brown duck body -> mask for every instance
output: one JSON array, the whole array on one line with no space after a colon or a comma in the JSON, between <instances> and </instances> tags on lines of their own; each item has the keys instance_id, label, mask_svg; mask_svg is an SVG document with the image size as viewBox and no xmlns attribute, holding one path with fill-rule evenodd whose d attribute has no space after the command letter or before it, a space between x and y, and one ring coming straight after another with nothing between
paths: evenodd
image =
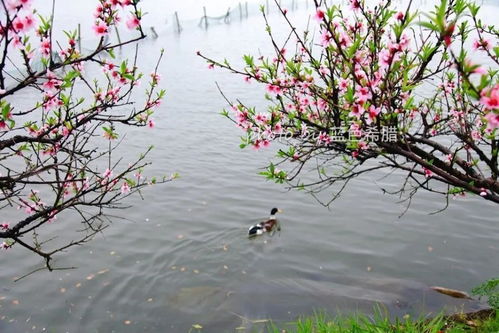
<instances>
[{"instance_id":1,"label":"brown duck body","mask_svg":"<svg viewBox=\"0 0 499 333\"><path fill-rule=\"evenodd\" d=\"M261 223L263 228L265 232L270 232L275 226L277 222L277 220L275 219L270 219Z\"/></svg>"}]
</instances>

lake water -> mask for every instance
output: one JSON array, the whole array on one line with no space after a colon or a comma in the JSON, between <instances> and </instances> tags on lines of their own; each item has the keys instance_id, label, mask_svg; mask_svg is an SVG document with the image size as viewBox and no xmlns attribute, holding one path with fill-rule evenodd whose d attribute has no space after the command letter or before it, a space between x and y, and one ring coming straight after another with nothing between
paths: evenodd
<instances>
[{"instance_id":1,"label":"lake water","mask_svg":"<svg viewBox=\"0 0 499 333\"><path fill-rule=\"evenodd\" d=\"M40 266L41 260L18 248L1 254L0 289L0 332L187 332L193 324L201 324L204 332L230 332L239 327L252 328L250 320L273 319L280 322L294 321L298 315L320 310L348 313L356 311L370 312L376 303L381 303L396 315L431 313L446 305L448 310L481 308L481 303L454 300L429 290L430 286L439 285L468 291L486 279L499 276L499 222L497 206L475 198L452 200L447 210L437 215L428 215L444 206L442 198L428 194L418 195L406 214L399 218L405 207L394 197L382 194L380 187L388 185L380 173L358 178L328 210L304 193L286 190L283 186L267 182L257 174L273 156L275 147L259 152L238 149L240 131L218 113L226 104L214 85L216 80L229 98L241 98L247 103L263 107L262 89L225 72L210 70L194 53L198 50L216 59L228 58L237 63L243 53L268 53L269 47L261 17L252 15L241 22L236 15L230 24L213 24L205 31L189 21L181 35L172 34L170 25L162 26L160 17L154 21L160 38L141 42L139 59L146 74L150 71L161 48L167 49L160 71L168 96L156 116L156 128L129 132L124 157L132 159L150 144L155 144L148 174L180 173L181 178L171 183L146 189L143 200L137 197L130 201L134 208L112 213L126 219L114 218L111 227L88 244L71 250L56 259L58 267L77 266L74 270L36 273L16 283L12 280ZM283 230L272 237L246 238L247 226L267 216L274 205L285 211L279 216ZM54 233L65 233L65 224L77 222L59 219L51 228ZM304 24L306 16L302 10L289 15ZM499 14L497 7L485 9L490 16ZM158 18L160 10L146 1Z\"/></svg>"}]
</instances>

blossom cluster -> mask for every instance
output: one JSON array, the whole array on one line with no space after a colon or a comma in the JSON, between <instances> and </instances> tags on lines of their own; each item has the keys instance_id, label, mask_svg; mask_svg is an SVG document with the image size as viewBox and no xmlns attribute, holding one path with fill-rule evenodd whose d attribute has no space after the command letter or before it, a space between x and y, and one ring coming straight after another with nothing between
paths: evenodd
<instances>
[{"instance_id":1,"label":"blossom cluster","mask_svg":"<svg viewBox=\"0 0 499 333\"><path fill-rule=\"evenodd\" d=\"M166 91L159 89L161 78L157 71L163 52L161 52L156 68L148 77L140 73L137 64L116 58L112 49L145 38L140 25L143 14L138 7L139 0L98 0L92 20L94 33L100 38L94 50L84 55L79 45L77 31L64 31L65 40L53 40L52 19L43 17L35 7L35 0L5 0L6 11L0 19L0 42L5 59L9 60L22 76L5 75L12 70L6 62L2 62L0 80L0 140L3 159L7 161L16 160L20 167L15 170L9 169L8 163L0 165L1 171L8 170L8 176L0 178L1 193L10 203L9 207L2 208L22 211L28 215L31 225L20 225L13 221L0 223L0 235L8 240L0 246L7 249L16 243L15 238L48 222L55 221L62 211L80 206L104 208L144 186L155 183L156 179L148 179L142 175L142 168L147 164L144 159L148 151L127 165L112 162L113 143L106 141L117 139L124 126L135 126L154 127L153 114L161 104ZM110 33L110 27L118 25L122 21L121 14L127 15L125 27L136 31L136 37L127 41L110 44L103 38ZM17 93L27 88L34 88L39 93L33 95L32 105L16 105ZM143 81L147 81L143 99L131 98L132 93ZM102 71L86 68L89 61L100 67ZM85 220L90 230L94 230L90 220ZM98 142L102 136L106 140L104 146ZM16 67L15 61L20 62L23 66Z\"/></svg>"},{"instance_id":2,"label":"blossom cluster","mask_svg":"<svg viewBox=\"0 0 499 333\"><path fill-rule=\"evenodd\" d=\"M97 6L94 12L95 21L93 27L95 34L100 37L103 37L109 34L111 25L116 25L122 21L122 17L118 13L119 8L125 9L129 6L136 6L136 1L130 0L100 0L100 2ZM140 11L132 11L128 16L125 23L129 30L137 29L140 25L141 16Z\"/></svg>"},{"instance_id":3,"label":"blossom cluster","mask_svg":"<svg viewBox=\"0 0 499 333\"><path fill-rule=\"evenodd\" d=\"M256 132L267 133L270 140L259 140L253 143L256 148L268 146L272 138L284 128L300 130L307 124L322 132L331 126L331 115L347 122L352 129L376 125L400 126L429 121L429 134L435 136L449 128L456 130L472 126L471 139L478 140L485 136L495 135L495 130L498 126L498 84L482 88L478 100L467 99L467 87L458 81L458 75L476 75L478 80L493 82L494 78L481 66L472 64L468 58L463 60L464 68L460 68L451 61L443 62L437 71L446 71L440 90L443 94L450 94L458 99L449 98L451 104L438 107L426 105L427 100L416 99L415 90L422 81L417 62L424 63L429 56L429 47L415 49L415 43L406 31L416 17L410 12L392 12L385 6L378 12L367 7L363 1L351 0L350 7L356 15L348 16L334 7L324 9L319 7L314 15L320 30L321 57L316 57L307 47L307 40L297 39L296 53L288 56L285 48L281 49L272 60L261 58L258 65L252 56L245 56L246 66L243 77L247 81L255 80L266 84L267 94L277 103L266 113L259 113L252 109L241 106L233 107L231 117L237 125L248 133ZM474 51L490 52L493 43L481 30L473 42ZM453 28L446 28L443 33L444 47L450 52L455 37ZM383 26L374 31L372 23L380 15L392 18L383 22ZM478 121L470 121L469 112L473 109L481 110ZM209 60L210 66L226 67L226 65ZM465 99L467 104L459 103Z\"/></svg>"},{"instance_id":4,"label":"blossom cluster","mask_svg":"<svg viewBox=\"0 0 499 333\"><path fill-rule=\"evenodd\" d=\"M378 157L387 158L382 166L410 170L422 176L456 186L461 191L468 190L487 199L499 202L499 198L490 182L477 176L482 174L484 164L493 178L498 173L494 155L499 137L499 73L495 68L499 62L498 31L496 27L484 24L478 17L479 6L469 1L441 1L432 12L420 13L409 6L399 11L392 2L380 2L374 6L368 6L365 0L349 0L349 9L316 2L314 29L307 29L302 36L287 16L287 10L280 8L290 27L290 37L284 39L284 44L274 35L263 8L262 13L275 52L269 57L244 55L246 66L241 69L233 67L228 61L218 62L199 53L208 63L210 68L218 67L239 74L247 82L258 82L266 87L266 99L271 102L265 113L240 103L222 113L245 132L241 147L252 146L256 149L267 147L283 133L290 134L293 140L284 144L290 149L284 154L281 145L277 156L285 161L300 162L289 167L296 172L289 179L281 169L278 178L273 171L266 175L280 182L296 178L306 162L322 154L332 159L338 158L336 165L345 164L346 173L353 169L350 165L361 166L365 160ZM396 128L397 142L384 142L380 136L373 136L369 142L360 136L349 135L337 141L334 129L341 125L346 126L348 133L366 132L367 128L374 128L379 134L383 128ZM318 188L326 178L321 171ZM341 181L349 178L345 176L336 178Z\"/></svg>"}]
</instances>

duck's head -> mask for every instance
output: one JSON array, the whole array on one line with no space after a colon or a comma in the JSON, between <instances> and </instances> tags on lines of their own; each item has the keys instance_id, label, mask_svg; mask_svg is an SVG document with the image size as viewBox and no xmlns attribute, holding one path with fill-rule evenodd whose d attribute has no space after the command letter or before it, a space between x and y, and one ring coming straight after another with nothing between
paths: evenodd
<instances>
[{"instance_id":1,"label":"duck's head","mask_svg":"<svg viewBox=\"0 0 499 333\"><path fill-rule=\"evenodd\" d=\"M273 208L271 211L271 214L269 215L273 216L277 213L282 213L282 210L281 210L277 208Z\"/></svg>"}]
</instances>

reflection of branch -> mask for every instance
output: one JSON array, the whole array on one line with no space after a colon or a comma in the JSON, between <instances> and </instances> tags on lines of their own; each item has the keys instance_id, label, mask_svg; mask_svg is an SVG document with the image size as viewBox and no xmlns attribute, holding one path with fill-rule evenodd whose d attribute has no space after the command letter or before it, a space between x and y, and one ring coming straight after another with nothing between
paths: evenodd
<instances>
[{"instance_id":1,"label":"reflection of branch","mask_svg":"<svg viewBox=\"0 0 499 333\"><path fill-rule=\"evenodd\" d=\"M42 266L32 271L17 278L12 281L17 282L37 272L48 269L46 266ZM51 267L50 271L66 270L70 270L78 268L76 267Z\"/></svg>"}]
</instances>

